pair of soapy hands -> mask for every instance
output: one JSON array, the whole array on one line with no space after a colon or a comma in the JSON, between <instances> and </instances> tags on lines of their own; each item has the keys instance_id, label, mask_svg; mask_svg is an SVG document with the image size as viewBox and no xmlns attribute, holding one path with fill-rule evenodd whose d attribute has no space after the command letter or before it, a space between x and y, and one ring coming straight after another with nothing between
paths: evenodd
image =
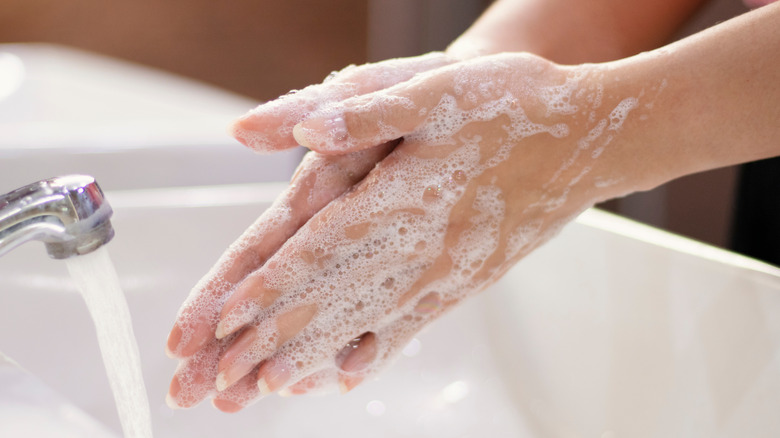
<instances>
[{"instance_id":1,"label":"pair of soapy hands","mask_svg":"<svg viewBox=\"0 0 780 438\"><path fill-rule=\"evenodd\" d=\"M573 68L565 68L527 54L494 55L462 61L441 53L345 68L321 83L263 104L233 124L233 135L249 147L266 152L303 145L315 151L306 155L284 193L224 254L212 270L204 277L181 308L167 343L168 354L181 360L167 395L170 406L190 407L211 396L217 409L234 413L267 393L282 391L298 395L337 386L347 392L391 360L422 327L457 302L494 282L514 263L554 234L561 226L596 201L615 195L620 178L598 159L622 123L625 114L598 110L607 106L603 88L588 80L593 74Z\"/></svg>"}]
</instances>

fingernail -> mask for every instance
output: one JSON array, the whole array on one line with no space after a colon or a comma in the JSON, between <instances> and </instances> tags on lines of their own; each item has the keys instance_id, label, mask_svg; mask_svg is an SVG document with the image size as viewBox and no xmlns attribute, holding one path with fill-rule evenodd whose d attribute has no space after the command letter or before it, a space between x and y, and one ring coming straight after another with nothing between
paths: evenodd
<instances>
[{"instance_id":1,"label":"fingernail","mask_svg":"<svg viewBox=\"0 0 780 438\"><path fill-rule=\"evenodd\" d=\"M225 322L221 320L219 322L215 331L215 336L217 339L221 339L225 337L228 333L225 333Z\"/></svg>"},{"instance_id":2,"label":"fingernail","mask_svg":"<svg viewBox=\"0 0 780 438\"><path fill-rule=\"evenodd\" d=\"M218 391L224 391L229 386L228 383L227 377L225 372L222 372L217 375L215 385Z\"/></svg>"},{"instance_id":3,"label":"fingernail","mask_svg":"<svg viewBox=\"0 0 780 438\"><path fill-rule=\"evenodd\" d=\"M258 388L261 394L266 395L279 390L290 379L290 372L288 368L279 362L272 360L270 360L262 364L258 372Z\"/></svg>"},{"instance_id":4,"label":"fingernail","mask_svg":"<svg viewBox=\"0 0 780 438\"><path fill-rule=\"evenodd\" d=\"M175 396L178 396L181 390L181 386L178 379L175 375L169 386L169 390L166 396L166 404L172 409L180 409L181 405L176 401Z\"/></svg>"},{"instance_id":5,"label":"fingernail","mask_svg":"<svg viewBox=\"0 0 780 438\"><path fill-rule=\"evenodd\" d=\"M341 394L345 394L349 392L357 386L364 380L364 376L343 376L339 378L339 387Z\"/></svg>"},{"instance_id":6,"label":"fingernail","mask_svg":"<svg viewBox=\"0 0 780 438\"><path fill-rule=\"evenodd\" d=\"M172 409L181 409L181 407L170 394L167 394L165 400L168 407Z\"/></svg>"},{"instance_id":7,"label":"fingernail","mask_svg":"<svg viewBox=\"0 0 780 438\"><path fill-rule=\"evenodd\" d=\"M257 382L258 388L259 391L262 396L266 396L272 393L273 392L266 381L264 377L260 377Z\"/></svg>"}]
</instances>

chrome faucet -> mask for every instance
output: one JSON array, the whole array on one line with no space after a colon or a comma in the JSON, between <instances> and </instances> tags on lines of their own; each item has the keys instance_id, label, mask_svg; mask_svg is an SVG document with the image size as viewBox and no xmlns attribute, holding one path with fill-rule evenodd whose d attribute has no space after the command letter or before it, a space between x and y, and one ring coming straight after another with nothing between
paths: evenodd
<instances>
[{"instance_id":1,"label":"chrome faucet","mask_svg":"<svg viewBox=\"0 0 780 438\"><path fill-rule=\"evenodd\" d=\"M28 241L38 240L43 242L50 257L58 260L92 252L110 241L115 236L110 221L112 210L93 177L81 175L71 175L39 181L0 196L0 256Z\"/></svg>"}]
</instances>

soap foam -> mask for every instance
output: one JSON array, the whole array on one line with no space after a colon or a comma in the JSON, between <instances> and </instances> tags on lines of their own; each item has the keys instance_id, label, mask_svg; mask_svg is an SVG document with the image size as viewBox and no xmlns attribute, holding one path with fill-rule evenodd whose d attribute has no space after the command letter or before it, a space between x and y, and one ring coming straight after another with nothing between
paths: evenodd
<instances>
[{"instance_id":1,"label":"soap foam","mask_svg":"<svg viewBox=\"0 0 780 438\"><path fill-rule=\"evenodd\" d=\"M630 97L623 100L616 106L610 114L608 130L615 131L621 128L629 113L637 106L638 102L637 98Z\"/></svg>"}]
</instances>

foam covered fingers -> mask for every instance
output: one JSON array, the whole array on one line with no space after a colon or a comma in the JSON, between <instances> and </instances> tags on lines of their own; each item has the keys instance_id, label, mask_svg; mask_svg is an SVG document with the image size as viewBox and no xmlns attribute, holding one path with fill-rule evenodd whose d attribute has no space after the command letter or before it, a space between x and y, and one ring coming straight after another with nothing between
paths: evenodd
<instances>
[{"instance_id":1,"label":"foam covered fingers","mask_svg":"<svg viewBox=\"0 0 780 438\"><path fill-rule=\"evenodd\" d=\"M218 373L214 362L224 350L228 343L218 341L214 341L194 356L182 362L179 367L171 382L166 400L168 405L172 408L189 408L194 406L209 397L213 397L212 404L218 409L224 412L236 412L250 404L261 396L256 384L255 372L250 372L243 378L229 387L220 391L215 384L215 377Z\"/></svg>"},{"instance_id":2,"label":"foam covered fingers","mask_svg":"<svg viewBox=\"0 0 780 438\"><path fill-rule=\"evenodd\" d=\"M216 392L215 382L217 374L216 363L228 344L224 341L213 340L190 357L181 361L171 381L166 399L168 405L172 408L188 408L196 405Z\"/></svg>"},{"instance_id":3,"label":"foam covered fingers","mask_svg":"<svg viewBox=\"0 0 780 438\"><path fill-rule=\"evenodd\" d=\"M311 216L311 212L302 211L284 212L285 208L279 204L264 213L253 226L248 229L222 256L218 262L212 269L193 289L181 308L167 341L166 349L169 356L182 358L191 356L206 345L214 336L221 309L233 290L247 275L261 267L270 256L283 244L284 240L296 231L301 220L297 215Z\"/></svg>"},{"instance_id":4,"label":"foam covered fingers","mask_svg":"<svg viewBox=\"0 0 780 438\"><path fill-rule=\"evenodd\" d=\"M299 144L324 154L338 154L360 150L400 138L413 131L426 120L428 110L438 103L449 79L449 73L435 70L417 76L407 81L386 89L348 99L322 107L293 128L293 135Z\"/></svg>"},{"instance_id":5,"label":"foam covered fingers","mask_svg":"<svg viewBox=\"0 0 780 438\"><path fill-rule=\"evenodd\" d=\"M272 152L298 146L292 134L294 126L322 106L343 100L355 96L383 89L409 79L420 72L427 71L454 62L452 58L440 52L435 52L417 57L396 59L358 66L350 66L329 76L323 83L310 86L298 91L292 92L277 99L259 106L233 123L230 129L231 133L242 143L259 152Z\"/></svg>"},{"instance_id":6,"label":"foam covered fingers","mask_svg":"<svg viewBox=\"0 0 780 438\"><path fill-rule=\"evenodd\" d=\"M166 351L169 356L182 358L191 356L213 339L220 308L235 284L239 282L249 273L257 269L276 249L271 241L254 241L254 235L239 239L222 257L212 270L193 289L185 302L180 309L166 344ZM245 247L242 251L235 247L240 245Z\"/></svg>"},{"instance_id":7,"label":"foam covered fingers","mask_svg":"<svg viewBox=\"0 0 780 438\"><path fill-rule=\"evenodd\" d=\"M255 288L245 285L234 292L235 287L251 273L260 268L283 244L291 236L319 210L363 179L368 172L395 147L395 143L387 143L373 148L342 156L326 156L313 153L307 154L297 170L289 187L275 202L222 256L216 265L195 287L181 308L176 321L169 335L166 347L169 357L188 357L195 353L214 337L223 306L232 294L229 304L222 314L229 311L236 305L244 305L249 297L257 294ZM265 293L260 304L270 304L271 295ZM235 326L227 330L231 333L240 326ZM247 315L248 321L255 315ZM227 333L219 333L222 338Z\"/></svg>"},{"instance_id":8,"label":"foam covered fingers","mask_svg":"<svg viewBox=\"0 0 780 438\"><path fill-rule=\"evenodd\" d=\"M223 412L230 413L235 413L248 406L254 402L260 399L262 395L258 389L254 374L250 372L236 383L225 390L217 393L212 400L212 405L216 408Z\"/></svg>"},{"instance_id":9,"label":"foam covered fingers","mask_svg":"<svg viewBox=\"0 0 780 438\"><path fill-rule=\"evenodd\" d=\"M221 391L232 385L247 374L262 361L272 356L272 354L300 332L313 319L318 307L314 304L307 304L274 315L256 326L247 327L232 343L223 354L219 361L218 368L219 373L216 377L216 388Z\"/></svg>"}]
</instances>

